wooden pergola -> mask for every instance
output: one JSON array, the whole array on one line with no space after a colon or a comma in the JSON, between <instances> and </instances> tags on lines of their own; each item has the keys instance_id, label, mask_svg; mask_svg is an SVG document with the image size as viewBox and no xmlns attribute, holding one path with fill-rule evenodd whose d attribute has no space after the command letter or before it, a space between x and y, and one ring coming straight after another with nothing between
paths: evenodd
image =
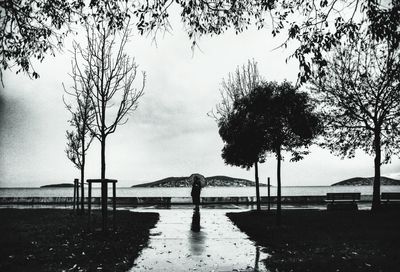
<instances>
[{"instance_id":1,"label":"wooden pergola","mask_svg":"<svg viewBox=\"0 0 400 272\"><path fill-rule=\"evenodd\" d=\"M101 185L101 199L102 221L102 227L103 231L107 231L107 216L108 184L112 183L113 196L112 194L113 216L113 227L115 230L115 223L116 201L116 183L119 181L112 179L87 179L88 187L88 209L89 225L91 221L91 213L92 191L92 184L95 183L100 183Z\"/></svg>"}]
</instances>

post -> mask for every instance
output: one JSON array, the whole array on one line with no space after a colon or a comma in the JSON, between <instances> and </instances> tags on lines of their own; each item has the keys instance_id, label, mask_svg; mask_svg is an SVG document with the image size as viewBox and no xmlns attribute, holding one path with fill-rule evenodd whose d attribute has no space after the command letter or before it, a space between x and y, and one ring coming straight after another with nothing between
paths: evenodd
<instances>
[{"instance_id":1,"label":"post","mask_svg":"<svg viewBox=\"0 0 400 272\"><path fill-rule=\"evenodd\" d=\"M78 179L74 179L74 184L73 189L74 187L73 198L73 211L75 211L76 197L76 180Z\"/></svg>"},{"instance_id":2,"label":"post","mask_svg":"<svg viewBox=\"0 0 400 272\"><path fill-rule=\"evenodd\" d=\"M92 193L92 182L89 181L88 184L88 217L89 227L90 229L91 217L91 209Z\"/></svg>"},{"instance_id":3,"label":"post","mask_svg":"<svg viewBox=\"0 0 400 272\"><path fill-rule=\"evenodd\" d=\"M270 177L268 177L267 188L268 186L268 211L270 211L270 206L271 202L270 197Z\"/></svg>"},{"instance_id":4,"label":"post","mask_svg":"<svg viewBox=\"0 0 400 272\"><path fill-rule=\"evenodd\" d=\"M102 213L102 228L103 232L106 232L107 230L107 205L108 191L107 180L103 179L102 178L101 185L101 189Z\"/></svg>"},{"instance_id":5,"label":"post","mask_svg":"<svg viewBox=\"0 0 400 272\"><path fill-rule=\"evenodd\" d=\"M116 182L111 183L113 184L113 228L115 232L115 223L116 213L115 215L116 211Z\"/></svg>"},{"instance_id":6,"label":"post","mask_svg":"<svg viewBox=\"0 0 400 272\"><path fill-rule=\"evenodd\" d=\"M76 193L76 208L79 215L80 208L79 205L80 202L78 201L80 201L79 192L79 179L75 179Z\"/></svg>"},{"instance_id":7,"label":"post","mask_svg":"<svg viewBox=\"0 0 400 272\"><path fill-rule=\"evenodd\" d=\"M256 199L257 211L260 211L261 210L260 199L259 185L258 170L258 162L256 162L254 163L255 171L255 175L256 191Z\"/></svg>"}]
</instances>

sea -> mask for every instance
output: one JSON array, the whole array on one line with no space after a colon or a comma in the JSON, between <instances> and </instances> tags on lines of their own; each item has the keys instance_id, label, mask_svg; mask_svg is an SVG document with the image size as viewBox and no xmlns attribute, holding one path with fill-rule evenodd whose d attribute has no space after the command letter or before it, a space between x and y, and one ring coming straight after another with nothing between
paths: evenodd
<instances>
[{"instance_id":1,"label":"sea","mask_svg":"<svg viewBox=\"0 0 400 272\"><path fill-rule=\"evenodd\" d=\"M362 195L372 195L373 190L372 186L282 186L282 196L323 196L327 193L346 192L358 192ZM152 188L146 187L117 187L116 193L118 197L190 197L191 188L185 187L178 187L162 188L156 187ZM0 197L64 197L73 196L73 188L0 188ZM204 187L201 193L201 197L248 197L255 196L255 187ZM381 186L381 192L400 192L400 186ZM260 187L260 196L268 196L268 187ZM92 194L93 197L100 196L100 188L94 187ZM270 189L270 196L276 196L277 191L277 187L273 186ZM108 195L112 195L111 187ZM87 195L87 188L85 188L86 193Z\"/></svg>"}]
</instances>

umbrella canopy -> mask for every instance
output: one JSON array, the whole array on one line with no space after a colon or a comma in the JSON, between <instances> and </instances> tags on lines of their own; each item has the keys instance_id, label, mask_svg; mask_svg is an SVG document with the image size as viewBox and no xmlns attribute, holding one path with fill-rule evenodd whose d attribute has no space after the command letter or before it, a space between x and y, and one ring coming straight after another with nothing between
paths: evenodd
<instances>
[{"instance_id":1,"label":"umbrella canopy","mask_svg":"<svg viewBox=\"0 0 400 272\"><path fill-rule=\"evenodd\" d=\"M206 182L206 180L204 176L200 174L196 173L192 174L189 178L191 184L193 184L194 180L194 178L196 175L199 179L201 183L201 186L204 187L207 185Z\"/></svg>"}]
</instances>

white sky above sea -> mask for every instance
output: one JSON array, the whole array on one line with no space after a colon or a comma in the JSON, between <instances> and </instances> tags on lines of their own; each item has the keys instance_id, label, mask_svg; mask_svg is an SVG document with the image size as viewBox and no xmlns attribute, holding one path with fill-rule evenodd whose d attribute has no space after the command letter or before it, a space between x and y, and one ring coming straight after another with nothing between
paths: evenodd
<instances>
[{"instance_id":1,"label":"white sky above sea","mask_svg":"<svg viewBox=\"0 0 400 272\"><path fill-rule=\"evenodd\" d=\"M200 49L191 50L191 43L179 22L173 22L173 31L158 39L156 46L149 37L133 36L126 50L136 60L140 71L145 71L147 75L145 94L141 99L137 110L125 125L118 127L116 133L108 136L106 153L107 177L120 180L118 186L129 186L143 182L148 182L170 176L188 176L193 173L200 173L205 176L224 175L254 180L254 171L225 165L220 155L223 144L219 136L216 122L206 114L221 100L219 90L223 78L250 59L257 61L261 75L267 80L282 81L286 79L296 82L299 65L295 59L285 60L292 53L292 49L275 49L285 37L272 38L269 29L258 30L252 29L238 35L232 32L218 36L204 37L199 41ZM48 55L43 62L35 66L41 78L32 81L26 75L8 71L4 72L5 87L0 89L0 187L35 187L51 183L70 182L80 173L67 158L64 151L66 143L65 132L69 128L67 121L70 117L62 101L63 90L62 85L71 86L69 75L71 54L69 50L73 36L65 40L65 49L54 57ZM341 180L357 176L373 176L373 158L359 151L354 159L341 159L314 145L309 155L299 162L291 162L287 159L282 163L283 186L299 186L328 185ZM98 178L100 174L100 147L95 139L88 154L86 178ZM263 183L270 175L272 184L276 184L276 160L270 156L260 167L260 179ZM392 163L382 167L382 175L400 179L400 160L393 158ZM136 83L140 86L142 78L138 77Z\"/></svg>"}]
</instances>

